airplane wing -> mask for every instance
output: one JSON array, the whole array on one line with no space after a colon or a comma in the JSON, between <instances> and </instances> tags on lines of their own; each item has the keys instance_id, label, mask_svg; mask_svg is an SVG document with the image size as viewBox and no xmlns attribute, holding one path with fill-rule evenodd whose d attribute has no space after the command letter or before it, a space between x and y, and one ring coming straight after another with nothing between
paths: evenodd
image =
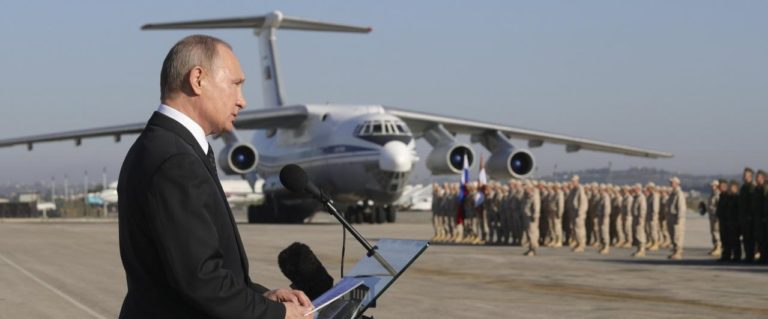
<instances>
[{"instance_id":1,"label":"airplane wing","mask_svg":"<svg viewBox=\"0 0 768 319\"><path fill-rule=\"evenodd\" d=\"M70 140L74 140L76 145L80 145L83 139L113 136L116 142L120 141L122 135L137 134L141 132L146 125L146 122L138 123L71 131L5 139L0 140L0 147L8 147L16 145L27 145L28 150L32 150L34 144L38 143ZM305 106L292 106L288 107L272 108L240 112L235 122L235 127L239 129L255 129L286 128L298 126L308 117L308 112Z\"/></svg>"},{"instance_id":2,"label":"airplane wing","mask_svg":"<svg viewBox=\"0 0 768 319\"><path fill-rule=\"evenodd\" d=\"M566 145L566 152L575 152L581 150L587 150L600 152L615 153L630 156L653 158L670 158L674 155L669 153L632 147L557 134L507 126L452 117L406 110L390 107L385 107L387 112L401 118L411 129L414 135L419 137L426 131L437 125L442 124L449 132L463 134L478 135L488 132L498 131L510 138L528 140L528 147L539 147L546 143Z\"/></svg>"},{"instance_id":3,"label":"airplane wing","mask_svg":"<svg viewBox=\"0 0 768 319\"><path fill-rule=\"evenodd\" d=\"M299 105L297 106L287 106L254 110L250 111L244 111L239 113L235 122L235 127L239 129L261 129L284 128L292 128L301 125L308 117L309 113L305 105Z\"/></svg>"}]
</instances>

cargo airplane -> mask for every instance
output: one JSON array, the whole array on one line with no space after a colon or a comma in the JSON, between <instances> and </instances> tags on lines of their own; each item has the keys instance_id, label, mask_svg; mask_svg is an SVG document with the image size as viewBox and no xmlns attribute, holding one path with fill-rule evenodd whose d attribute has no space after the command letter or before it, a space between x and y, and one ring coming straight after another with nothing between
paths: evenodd
<instances>
[{"instance_id":1,"label":"cargo airplane","mask_svg":"<svg viewBox=\"0 0 768 319\"><path fill-rule=\"evenodd\" d=\"M509 138L527 141L527 148L535 148L547 143L564 145L567 153L587 150L650 158L669 158L672 154L650 150L466 119L414 111L377 104L363 105L309 104L284 105L275 45L277 29L313 31L369 33L372 28L315 21L285 16L278 10L262 16L154 24L144 25L142 30L177 29L222 29L236 28L253 29L259 41L264 108L240 112L235 122L236 130L257 130L250 141L240 140L236 132L221 135L226 145L218 155L220 167L226 175L240 175L252 185L260 177L264 179L263 192L265 199L262 205L251 205L248 210L248 222L270 222L299 223L320 208L315 201L286 191L279 181L279 171L285 164L294 163L303 167L314 182L336 202L348 208L347 217L360 222L364 211L373 220L394 222L396 213L392 205L402 194L415 162L419 160L415 148L415 139L423 138L432 146L431 152L426 157L426 166L434 174L456 174L461 171L464 157L471 163L476 157L471 144L459 142L454 137L458 134L471 135L471 143L479 143L491 153L486 164L487 174L499 179L528 177L535 168L534 156L526 149L516 147ZM122 135L140 133L146 123L131 124L0 140L0 146L25 145L31 150L34 144L51 141L72 140L80 146L82 139L111 136L118 142Z\"/></svg>"}]
</instances>

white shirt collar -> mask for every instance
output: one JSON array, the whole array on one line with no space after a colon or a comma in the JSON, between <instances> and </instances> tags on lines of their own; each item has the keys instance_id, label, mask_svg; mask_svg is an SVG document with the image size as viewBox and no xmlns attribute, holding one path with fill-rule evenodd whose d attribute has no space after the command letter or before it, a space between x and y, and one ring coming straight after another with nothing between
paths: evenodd
<instances>
[{"instance_id":1,"label":"white shirt collar","mask_svg":"<svg viewBox=\"0 0 768 319\"><path fill-rule=\"evenodd\" d=\"M171 107L164 104L162 104L158 107L157 112L161 113L173 119L183 125L193 136L199 144L203 152L203 153L207 153L209 146L206 136L201 126L185 114Z\"/></svg>"}]
</instances>

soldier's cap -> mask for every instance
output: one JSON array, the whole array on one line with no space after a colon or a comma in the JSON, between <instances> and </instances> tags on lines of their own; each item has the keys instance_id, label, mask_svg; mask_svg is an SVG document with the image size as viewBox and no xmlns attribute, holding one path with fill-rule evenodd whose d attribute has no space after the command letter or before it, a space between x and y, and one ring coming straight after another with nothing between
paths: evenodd
<instances>
[{"instance_id":1,"label":"soldier's cap","mask_svg":"<svg viewBox=\"0 0 768 319\"><path fill-rule=\"evenodd\" d=\"M724 179L720 179L718 182L720 183L718 184L723 184L727 185L729 183L728 180Z\"/></svg>"},{"instance_id":2,"label":"soldier's cap","mask_svg":"<svg viewBox=\"0 0 768 319\"><path fill-rule=\"evenodd\" d=\"M580 179L579 175L573 175L571 179L573 181L579 181Z\"/></svg>"},{"instance_id":3,"label":"soldier's cap","mask_svg":"<svg viewBox=\"0 0 768 319\"><path fill-rule=\"evenodd\" d=\"M634 186L634 188L639 189L643 188L642 187L642 184L638 183L637 182Z\"/></svg>"},{"instance_id":4,"label":"soldier's cap","mask_svg":"<svg viewBox=\"0 0 768 319\"><path fill-rule=\"evenodd\" d=\"M718 186L720 183L720 181L718 180L713 180L710 185L713 186Z\"/></svg>"},{"instance_id":5,"label":"soldier's cap","mask_svg":"<svg viewBox=\"0 0 768 319\"><path fill-rule=\"evenodd\" d=\"M739 185L738 181L734 180L731 180L730 183L730 185L740 186Z\"/></svg>"},{"instance_id":6,"label":"soldier's cap","mask_svg":"<svg viewBox=\"0 0 768 319\"><path fill-rule=\"evenodd\" d=\"M759 176L762 175L764 177L768 176L764 170L761 169L757 171L757 175Z\"/></svg>"},{"instance_id":7,"label":"soldier's cap","mask_svg":"<svg viewBox=\"0 0 768 319\"><path fill-rule=\"evenodd\" d=\"M677 177L673 177L669 179L670 182L674 182L675 183L680 184L680 179Z\"/></svg>"},{"instance_id":8,"label":"soldier's cap","mask_svg":"<svg viewBox=\"0 0 768 319\"><path fill-rule=\"evenodd\" d=\"M753 173L754 171L749 167L745 167L744 170L744 172L748 172Z\"/></svg>"},{"instance_id":9,"label":"soldier's cap","mask_svg":"<svg viewBox=\"0 0 768 319\"><path fill-rule=\"evenodd\" d=\"M651 182L650 182L645 186L648 188L656 188L656 187L655 183Z\"/></svg>"}]
</instances>

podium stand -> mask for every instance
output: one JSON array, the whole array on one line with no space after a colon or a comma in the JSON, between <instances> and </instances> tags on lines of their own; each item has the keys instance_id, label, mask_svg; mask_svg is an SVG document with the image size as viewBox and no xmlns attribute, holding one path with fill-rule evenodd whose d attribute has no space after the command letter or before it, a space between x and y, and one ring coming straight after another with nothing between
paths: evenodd
<instances>
[{"instance_id":1,"label":"podium stand","mask_svg":"<svg viewBox=\"0 0 768 319\"><path fill-rule=\"evenodd\" d=\"M377 300L429 246L428 241L416 240L382 239L376 244L377 252L397 271L393 277L375 258L365 256L331 289L313 301L314 307L319 308L316 318L323 319L344 319L359 318L369 308L374 307Z\"/></svg>"}]
</instances>

